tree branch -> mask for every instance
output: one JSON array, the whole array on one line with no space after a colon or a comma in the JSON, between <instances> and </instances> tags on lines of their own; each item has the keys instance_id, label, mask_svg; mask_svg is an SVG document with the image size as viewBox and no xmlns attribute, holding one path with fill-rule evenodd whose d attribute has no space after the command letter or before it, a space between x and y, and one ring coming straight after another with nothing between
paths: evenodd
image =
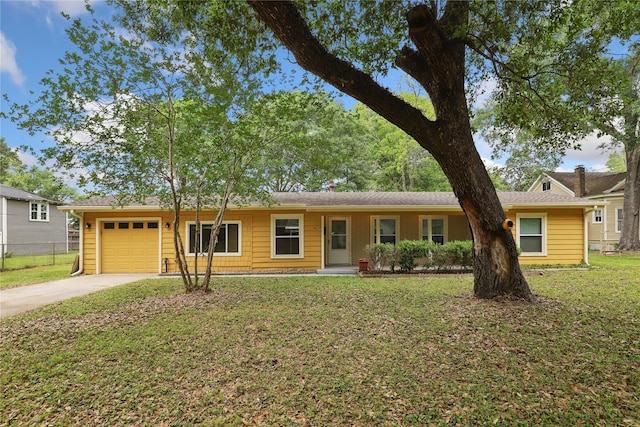
<instances>
[{"instance_id":1,"label":"tree branch","mask_svg":"<svg viewBox=\"0 0 640 427\"><path fill-rule=\"evenodd\" d=\"M436 136L437 125L425 117L419 109L413 107L381 86L369 75L355 68L352 64L341 59L330 53L316 38L292 1L262 1L246 0L258 16L274 33L279 40L291 51L300 66L318 76L342 92L360 101L377 113L404 130L414 138L424 140L425 133Z\"/></svg>"}]
</instances>

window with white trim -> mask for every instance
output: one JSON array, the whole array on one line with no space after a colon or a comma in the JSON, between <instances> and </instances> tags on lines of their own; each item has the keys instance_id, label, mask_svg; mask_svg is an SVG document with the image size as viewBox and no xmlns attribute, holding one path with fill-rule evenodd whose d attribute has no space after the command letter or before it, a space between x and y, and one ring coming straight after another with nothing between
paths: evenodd
<instances>
[{"instance_id":1,"label":"window with white trim","mask_svg":"<svg viewBox=\"0 0 640 427\"><path fill-rule=\"evenodd\" d=\"M397 239L399 232L399 217L395 216L393 217L377 216L372 216L372 241L374 244L379 243L390 243L395 245L397 243Z\"/></svg>"},{"instance_id":2,"label":"window with white trim","mask_svg":"<svg viewBox=\"0 0 640 427\"><path fill-rule=\"evenodd\" d=\"M549 181L547 181L542 183L542 190L543 192L550 191L551 189L551 182Z\"/></svg>"},{"instance_id":3,"label":"window with white trim","mask_svg":"<svg viewBox=\"0 0 640 427\"><path fill-rule=\"evenodd\" d=\"M442 217L421 217L421 236L422 240L431 241L435 243L442 244L446 243L446 219Z\"/></svg>"},{"instance_id":4,"label":"window with white trim","mask_svg":"<svg viewBox=\"0 0 640 427\"><path fill-rule=\"evenodd\" d=\"M30 221L34 221L49 222L49 204L42 202L30 202L30 215L29 217Z\"/></svg>"},{"instance_id":5,"label":"window with white trim","mask_svg":"<svg viewBox=\"0 0 640 427\"><path fill-rule=\"evenodd\" d=\"M304 240L304 216L301 214L273 214L271 217L271 249L272 257L283 258L301 258L305 255L303 254Z\"/></svg>"},{"instance_id":6,"label":"window with white trim","mask_svg":"<svg viewBox=\"0 0 640 427\"><path fill-rule=\"evenodd\" d=\"M521 250L523 255L546 255L547 245L546 214L542 213L538 214L533 213L531 214L517 214L517 243Z\"/></svg>"},{"instance_id":7,"label":"window with white trim","mask_svg":"<svg viewBox=\"0 0 640 427\"><path fill-rule=\"evenodd\" d=\"M616 208L616 233L621 233L623 224L624 214L623 208Z\"/></svg>"},{"instance_id":8,"label":"window with white trim","mask_svg":"<svg viewBox=\"0 0 640 427\"><path fill-rule=\"evenodd\" d=\"M602 209L594 209L593 214L593 222L594 224L601 223L603 222L603 218L602 216L603 214Z\"/></svg>"},{"instance_id":9,"label":"window with white trim","mask_svg":"<svg viewBox=\"0 0 640 427\"><path fill-rule=\"evenodd\" d=\"M241 221L226 221L221 224L216 245L214 249L214 254L229 255L241 255ZM200 232L198 253L204 254L208 254L211 234L214 222L200 222ZM187 245L189 255L195 254L196 250L196 226L195 222L188 222Z\"/></svg>"}]
</instances>

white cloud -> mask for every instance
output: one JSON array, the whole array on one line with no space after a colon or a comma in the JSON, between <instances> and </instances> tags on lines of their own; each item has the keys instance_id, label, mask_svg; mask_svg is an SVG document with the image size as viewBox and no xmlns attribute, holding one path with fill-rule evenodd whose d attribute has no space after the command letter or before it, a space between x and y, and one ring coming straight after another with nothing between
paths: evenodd
<instances>
[{"instance_id":1,"label":"white cloud","mask_svg":"<svg viewBox=\"0 0 640 427\"><path fill-rule=\"evenodd\" d=\"M498 168L502 168L505 166L502 164L497 163L491 159L484 157L482 157L482 161L484 164L485 168L489 169Z\"/></svg>"},{"instance_id":2,"label":"white cloud","mask_svg":"<svg viewBox=\"0 0 640 427\"><path fill-rule=\"evenodd\" d=\"M20 160L24 165L29 166L38 165L38 159L34 156L31 154L18 150L17 154Z\"/></svg>"},{"instance_id":3,"label":"white cloud","mask_svg":"<svg viewBox=\"0 0 640 427\"><path fill-rule=\"evenodd\" d=\"M611 153L618 152L622 152L623 148L619 145L612 147L611 141L611 137L605 136L600 138L594 133L580 141L581 149L576 151L572 149L567 151L561 167L558 171L572 171L577 165L582 165L594 171L602 171L606 170L606 163Z\"/></svg>"},{"instance_id":4,"label":"white cloud","mask_svg":"<svg viewBox=\"0 0 640 427\"><path fill-rule=\"evenodd\" d=\"M475 92L475 98L473 101L473 109L483 108L487 102L492 96L494 91L497 87L497 81L494 77L490 77L482 80Z\"/></svg>"},{"instance_id":5,"label":"white cloud","mask_svg":"<svg viewBox=\"0 0 640 427\"><path fill-rule=\"evenodd\" d=\"M4 34L0 32L0 72L10 74L12 81L17 85L21 87L25 80L25 77L17 64L15 56L17 51L16 47L11 40L7 39Z\"/></svg>"},{"instance_id":6,"label":"white cloud","mask_svg":"<svg viewBox=\"0 0 640 427\"><path fill-rule=\"evenodd\" d=\"M81 15L87 12L86 7L84 1L76 0L56 0L52 2L53 4L53 8L58 12L63 12L73 17Z\"/></svg>"}]
</instances>

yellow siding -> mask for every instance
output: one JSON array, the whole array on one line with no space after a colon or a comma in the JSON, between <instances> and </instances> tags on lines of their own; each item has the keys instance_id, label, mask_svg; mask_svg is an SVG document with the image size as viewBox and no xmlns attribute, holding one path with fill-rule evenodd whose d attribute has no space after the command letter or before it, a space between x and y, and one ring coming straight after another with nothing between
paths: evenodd
<instances>
[{"instance_id":1,"label":"yellow siding","mask_svg":"<svg viewBox=\"0 0 640 427\"><path fill-rule=\"evenodd\" d=\"M519 259L521 264L562 264L567 265L574 264L578 264L584 261L584 240L583 213L583 209L548 209L544 210L540 209L528 210L515 210L507 212L508 217L513 219L516 223L512 231L515 237L517 234L517 221L515 221L517 214L526 213L546 213L547 229L546 241L547 249L546 256L531 256L521 255Z\"/></svg>"},{"instance_id":2,"label":"yellow siding","mask_svg":"<svg viewBox=\"0 0 640 427\"><path fill-rule=\"evenodd\" d=\"M271 211L256 211L252 214L254 219L253 242L253 257L252 270L259 271L314 271L321 268L322 223L321 214L298 211L284 211L275 209ZM272 258L271 253L271 214L304 214L303 247L304 258Z\"/></svg>"}]
</instances>

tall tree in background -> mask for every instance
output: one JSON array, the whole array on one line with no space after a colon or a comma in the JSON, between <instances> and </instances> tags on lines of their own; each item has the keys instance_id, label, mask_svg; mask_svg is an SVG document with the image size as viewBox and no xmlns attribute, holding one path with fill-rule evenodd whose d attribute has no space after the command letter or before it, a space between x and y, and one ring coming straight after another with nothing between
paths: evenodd
<instances>
[{"instance_id":1,"label":"tall tree in background","mask_svg":"<svg viewBox=\"0 0 640 427\"><path fill-rule=\"evenodd\" d=\"M495 108L494 102L490 102L477 112L473 121L473 126L478 130L485 140L492 148L492 159L496 159L506 157L504 166L492 168L493 173L498 174L513 191L527 191L534 182L543 172L555 170L561 163L562 155L556 150L551 150L547 147L538 143L532 135L521 129L513 129L505 130L496 123Z\"/></svg>"},{"instance_id":2,"label":"tall tree in background","mask_svg":"<svg viewBox=\"0 0 640 427\"><path fill-rule=\"evenodd\" d=\"M299 91L279 91L262 97L257 102L255 108L259 110L258 116L263 120L262 126L284 129L289 131L280 133L281 139L272 143L278 145L279 149L269 151L262 156L262 165L265 175L265 184L268 190L276 192L303 191L321 191L333 182L339 190L364 190L367 182L366 178L371 169L365 136L361 124L357 122L354 116L324 92L315 93Z\"/></svg>"},{"instance_id":3,"label":"tall tree in background","mask_svg":"<svg viewBox=\"0 0 640 427\"><path fill-rule=\"evenodd\" d=\"M576 9L582 21L567 19L564 13L557 14L561 26L540 35L541 42L538 48L519 42L514 43L511 56L505 63L510 66L524 64L533 69L547 69L544 73L532 73L524 80L500 80L494 96L496 123L507 134L516 129L525 131L535 138L526 144L563 155L568 147L579 148L581 139L592 133L611 137L611 146L623 146L626 166L625 193L623 212L624 219L619 248L625 250L640 250L640 25L640 3L633 1L599 2L584 1L569 4L567 9ZM583 39L578 45L572 42Z\"/></svg>"},{"instance_id":4,"label":"tall tree in background","mask_svg":"<svg viewBox=\"0 0 640 427\"><path fill-rule=\"evenodd\" d=\"M22 162L19 157L17 150L10 148L6 143L4 137L0 137L0 183L7 185L7 180L10 175L16 171L16 169L22 166Z\"/></svg>"},{"instance_id":5,"label":"tall tree in background","mask_svg":"<svg viewBox=\"0 0 640 427\"><path fill-rule=\"evenodd\" d=\"M51 170L41 168L36 165L28 166L21 161L17 149L11 149L5 142L5 138L0 138L0 183L11 187L35 194L48 199L62 202L69 201L78 197L78 193L76 189L65 183L61 177L55 175Z\"/></svg>"},{"instance_id":6,"label":"tall tree in background","mask_svg":"<svg viewBox=\"0 0 640 427\"><path fill-rule=\"evenodd\" d=\"M368 142L368 154L377 166L371 170L372 188L378 191L451 191L451 187L440 167L433 157L426 151L413 139L403 131L380 116L361 103L355 105L354 110L365 132L364 136ZM407 93L401 93L402 99L419 109L428 117L434 119L433 107L427 98Z\"/></svg>"},{"instance_id":7,"label":"tall tree in background","mask_svg":"<svg viewBox=\"0 0 640 427\"><path fill-rule=\"evenodd\" d=\"M626 159L624 154L620 153L611 153L607 161L606 165L609 171L614 172L626 172Z\"/></svg>"}]
</instances>

